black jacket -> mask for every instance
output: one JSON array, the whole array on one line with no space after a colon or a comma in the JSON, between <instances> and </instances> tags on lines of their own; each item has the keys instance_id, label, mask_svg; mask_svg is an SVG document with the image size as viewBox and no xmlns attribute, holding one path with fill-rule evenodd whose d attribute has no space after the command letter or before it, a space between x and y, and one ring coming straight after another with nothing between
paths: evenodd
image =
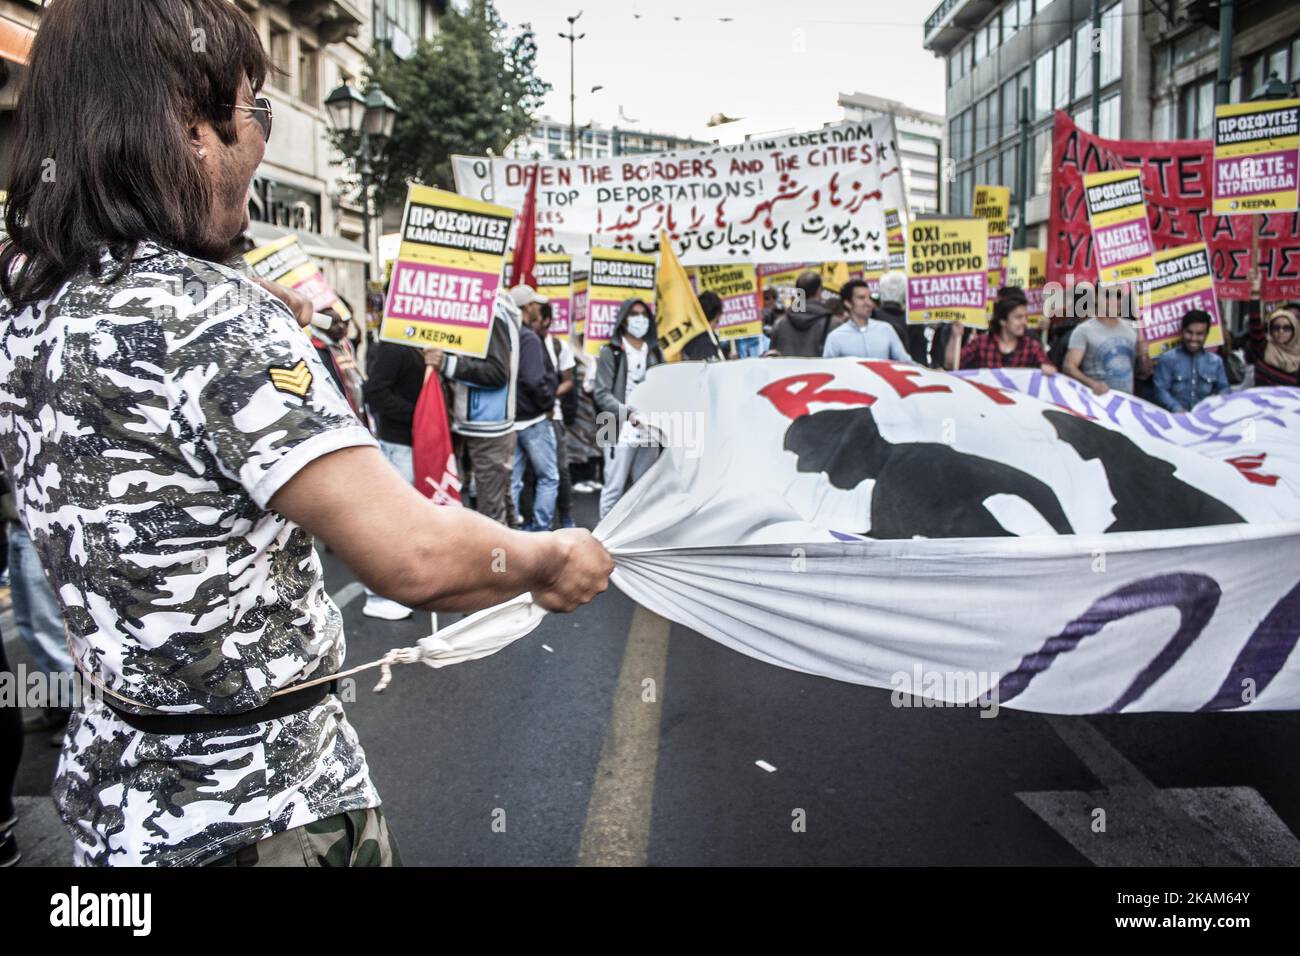
<instances>
[{"instance_id":1,"label":"black jacket","mask_svg":"<svg viewBox=\"0 0 1300 956\"><path fill-rule=\"evenodd\" d=\"M824 347L827 336L836 323L830 310L820 302L807 302L807 311L789 311L774 323L770 337L770 348L783 356L822 357Z\"/></svg>"},{"instance_id":2,"label":"black jacket","mask_svg":"<svg viewBox=\"0 0 1300 956\"><path fill-rule=\"evenodd\" d=\"M416 348L389 342L380 342L374 350L374 359L370 375L364 386L365 400L376 422L379 440L412 446L412 425L414 412L425 379L425 365L421 351Z\"/></svg>"},{"instance_id":3,"label":"black jacket","mask_svg":"<svg viewBox=\"0 0 1300 956\"><path fill-rule=\"evenodd\" d=\"M558 375L539 336L527 326L522 326L519 331L519 357L516 399L516 421L525 421L550 414L554 407L556 390L558 386Z\"/></svg>"}]
</instances>

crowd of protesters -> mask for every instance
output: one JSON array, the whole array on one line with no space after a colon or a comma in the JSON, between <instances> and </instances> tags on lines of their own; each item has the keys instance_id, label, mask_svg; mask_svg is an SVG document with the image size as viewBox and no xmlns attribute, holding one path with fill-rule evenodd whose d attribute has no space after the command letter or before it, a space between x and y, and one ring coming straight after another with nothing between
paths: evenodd
<instances>
[{"instance_id":1,"label":"crowd of protesters","mask_svg":"<svg viewBox=\"0 0 1300 956\"><path fill-rule=\"evenodd\" d=\"M603 546L574 523L573 494L600 492L599 515L606 516L655 461L650 425L630 399L663 356L650 302L623 302L610 340L588 356L580 338L552 334L550 302L525 282L497 294L486 355L475 357L376 342L362 374L356 324L272 283L254 284L235 262L248 222L247 191L272 133L270 102L256 95L273 67L247 14L223 0L152 0L158 16L117 16L126 0L61 0L48 9L30 54L28 86L16 114L0 279L0 390L7 566L16 628L35 667L50 673L84 672L104 694L73 710L51 706L24 729L14 707L0 708L0 866L18 861L12 786L24 731L56 729L62 749L55 794L80 864L317 864L326 859L398 861L361 745L328 678L344 667L343 619L326 594L316 539L367 585L366 616L396 621L420 610L475 611L527 592L547 611L571 611L605 589L613 564ZM1183 316L1180 343L1154 360L1137 327L1102 298L1092 314L1029 327L1025 293L1005 287L993 303L987 331L907 324L907 278L899 271L827 291L817 271L798 276L793 303L763 290L763 335L732 343L717 339L722 301L706 292L698 302L711 328L686 346L686 360L721 361L765 355L878 359L943 368L1028 368L1070 376L1096 393L1144 393L1175 413L1247 379L1230 348L1206 349L1212 318L1196 310ZM1300 385L1300 304L1289 303L1249 322L1244 350L1255 385ZM465 508L435 506L414 489L422 398L440 388ZM190 28L213 41L207 56L193 56ZM58 155L59 177L45 179L48 157Z\"/></svg>"}]
</instances>

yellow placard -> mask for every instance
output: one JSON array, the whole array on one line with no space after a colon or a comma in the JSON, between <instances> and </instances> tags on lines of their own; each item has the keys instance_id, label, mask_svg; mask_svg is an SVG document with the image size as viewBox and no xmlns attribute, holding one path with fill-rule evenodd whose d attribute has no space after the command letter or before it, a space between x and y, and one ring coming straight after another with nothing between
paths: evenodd
<instances>
[{"instance_id":1,"label":"yellow placard","mask_svg":"<svg viewBox=\"0 0 1300 956\"><path fill-rule=\"evenodd\" d=\"M331 307L346 320L351 318L351 311L333 289L317 264L302 247L296 235L290 235L246 252L243 257L255 276L291 288L311 300L314 309L319 312Z\"/></svg>"},{"instance_id":2,"label":"yellow placard","mask_svg":"<svg viewBox=\"0 0 1300 956\"><path fill-rule=\"evenodd\" d=\"M887 253L886 265L888 270L904 269L906 264L906 234L899 211L895 209L888 209L884 212L886 231Z\"/></svg>"},{"instance_id":3,"label":"yellow placard","mask_svg":"<svg viewBox=\"0 0 1300 956\"><path fill-rule=\"evenodd\" d=\"M761 298L759 293L756 270L752 264L698 266L698 279L700 292L711 291L720 297L724 309L716 331L720 339L728 340L752 337L762 334Z\"/></svg>"},{"instance_id":4,"label":"yellow placard","mask_svg":"<svg viewBox=\"0 0 1300 956\"><path fill-rule=\"evenodd\" d=\"M537 282L537 292L547 297L552 308L552 320L549 331L553 335L568 335L572 324L573 273L571 256L559 254L539 254L535 258L534 276Z\"/></svg>"},{"instance_id":5,"label":"yellow placard","mask_svg":"<svg viewBox=\"0 0 1300 956\"><path fill-rule=\"evenodd\" d=\"M641 299L649 305L655 298L655 256L615 249L593 248L591 252L591 265L588 281L588 286L584 348L585 354L598 355L601 347L610 340L620 307L628 299Z\"/></svg>"},{"instance_id":6,"label":"yellow placard","mask_svg":"<svg viewBox=\"0 0 1300 956\"><path fill-rule=\"evenodd\" d=\"M1083 179L1086 202L1092 234L1092 252L1100 283L1119 283L1156 276L1154 245L1147 216L1141 171L1136 169L1122 169L1086 174Z\"/></svg>"},{"instance_id":7,"label":"yellow placard","mask_svg":"<svg viewBox=\"0 0 1300 956\"><path fill-rule=\"evenodd\" d=\"M487 353L496 295L500 285L510 228L515 213L511 209L413 183L409 188L402 224L401 241L394 267L380 332L381 340L481 357Z\"/></svg>"},{"instance_id":8,"label":"yellow placard","mask_svg":"<svg viewBox=\"0 0 1300 956\"><path fill-rule=\"evenodd\" d=\"M589 290L587 274L575 277L572 298L573 307L572 334L577 335L584 335L585 331Z\"/></svg>"},{"instance_id":9,"label":"yellow placard","mask_svg":"<svg viewBox=\"0 0 1300 956\"><path fill-rule=\"evenodd\" d=\"M1044 290L1046 283L1046 267L1047 255L1044 249L1023 249L1011 251L1006 259L1005 286L1021 288L1028 299L1028 323L1030 328L1037 328L1044 318Z\"/></svg>"},{"instance_id":10,"label":"yellow placard","mask_svg":"<svg viewBox=\"0 0 1300 956\"><path fill-rule=\"evenodd\" d=\"M1141 307L1141 328L1150 353L1153 357L1181 342L1181 321L1186 312L1195 309L1203 310L1211 316L1211 326L1204 347L1222 346L1224 340L1220 320L1209 251L1204 242L1167 249L1155 254L1158 275L1137 285Z\"/></svg>"},{"instance_id":11,"label":"yellow placard","mask_svg":"<svg viewBox=\"0 0 1300 956\"><path fill-rule=\"evenodd\" d=\"M972 327L987 327L987 221L973 218L922 218L910 223L907 229L907 254L906 258L908 322L912 324L960 321Z\"/></svg>"},{"instance_id":12,"label":"yellow placard","mask_svg":"<svg viewBox=\"0 0 1300 956\"><path fill-rule=\"evenodd\" d=\"M1218 215L1296 211L1300 195L1300 98L1220 105L1215 107L1213 214Z\"/></svg>"},{"instance_id":13,"label":"yellow placard","mask_svg":"<svg viewBox=\"0 0 1300 956\"><path fill-rule=\"evenodd\" d=\"M988 221L989 236L988 265L990 299L1003 282L1006 255L1010 252L1011 242L1009 219L1011 193L1008 187L985 185L976 185L974 192L972 207L972 216Z\"/></svg>"}]
</instances>

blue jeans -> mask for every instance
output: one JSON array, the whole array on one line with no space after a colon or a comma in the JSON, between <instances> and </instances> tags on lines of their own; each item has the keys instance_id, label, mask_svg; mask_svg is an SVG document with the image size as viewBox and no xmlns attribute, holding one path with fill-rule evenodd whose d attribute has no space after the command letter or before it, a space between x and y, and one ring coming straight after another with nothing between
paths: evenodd
<instances>
[{"instance_id":1,"label":"blue jeans","mask_svg":"<svg viewBox=\"0 0 1300 956\"><path fill-rule=\"evenodd\" d=\"M414 484L413 457L413 446L379 440L380 448L385 457L396 469L408 483Z\"/></svg>"},{"instance_id":2,"label":"blue jeans","mask_svg":"<svg viewBox=\"0 0 1300 956\"><path fill-rule=\"evenodd\" d=\"M44 573L31 538L21 524L9 523L8 528L8 551L13 609L16 626L30 653L37 668L46 673L71 672L74 668L67 650L61 607Z\"/></svg>"},{"instance_id":3,"label":"blue jeans","mask_svg":"<svg viewBox=\"0 0 1300 956\"><path fill-rule=\"evenodd\" d=\"M523 484L526 463L531 463L536 479L533 512L533 527L550 531L558 493L559 477L555 431L548 417L515 434L517 438L511 484L511 491L515 512L519 514L519 505Z\"/></svg>"}]
</instances>

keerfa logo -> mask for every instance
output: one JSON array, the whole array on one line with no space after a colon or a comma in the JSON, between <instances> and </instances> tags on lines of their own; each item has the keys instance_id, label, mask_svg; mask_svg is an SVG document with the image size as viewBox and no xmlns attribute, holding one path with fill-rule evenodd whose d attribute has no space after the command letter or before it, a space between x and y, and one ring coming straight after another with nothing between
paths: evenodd
<instances>
[{"instance_id":1,"label":"keerfa logo","mask_svg":"<svg viewBox=\"0 0 1300 956\"><path fill-rule=\"evenodd\" d=\"M75 884L68 893L56 893L51 898L50 924L55 927L129 927L137 937L150 935L151 929L151 893L82 893Z\"/></svg>"}]
</instances>

